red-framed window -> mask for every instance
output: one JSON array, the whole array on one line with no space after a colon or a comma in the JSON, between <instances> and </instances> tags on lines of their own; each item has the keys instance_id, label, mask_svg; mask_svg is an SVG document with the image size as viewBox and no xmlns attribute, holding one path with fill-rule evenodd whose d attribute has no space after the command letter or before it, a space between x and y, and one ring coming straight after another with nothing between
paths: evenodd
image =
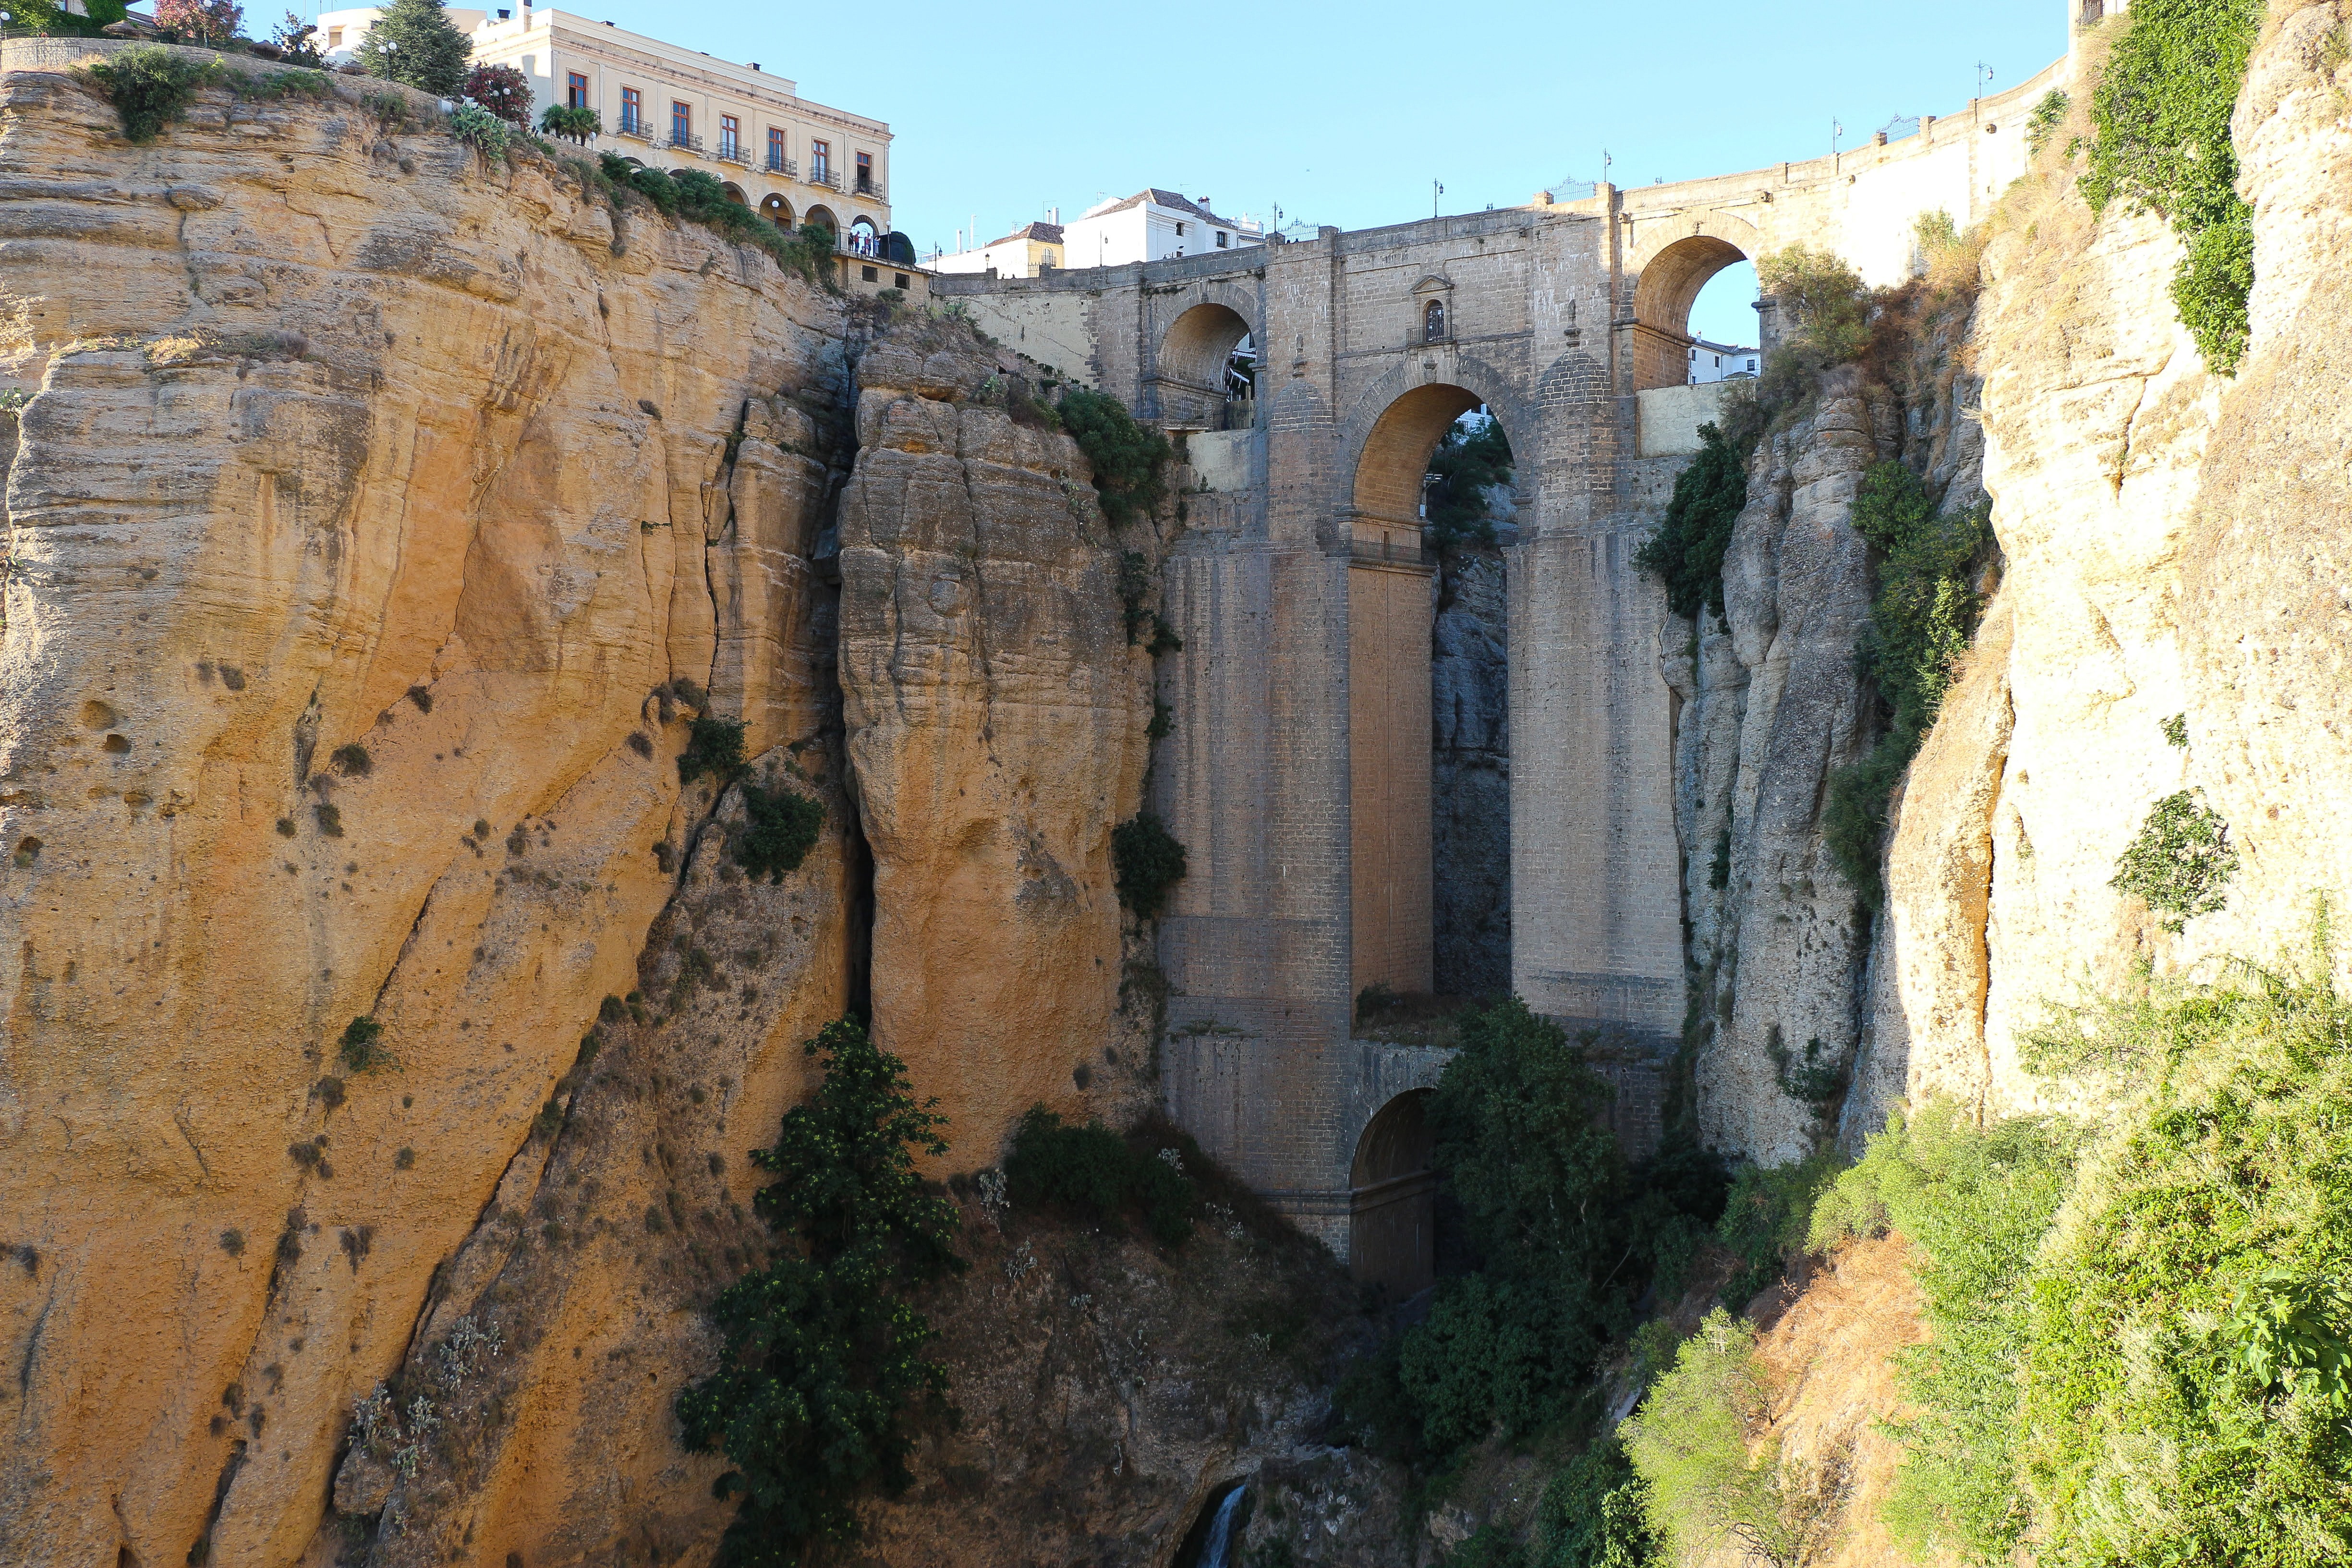
<instances>
[{"instance_id":1,"label":"red-framed window","mask_svg":"<svg viewBox=\"0 0 2352 1568\"><path fill-rule=\"evenodd\" d=\"M573 108L587 108L590 103L588 78L584 74L572 72L567 74L567 106Z\"/></svg>"}]
</instances>

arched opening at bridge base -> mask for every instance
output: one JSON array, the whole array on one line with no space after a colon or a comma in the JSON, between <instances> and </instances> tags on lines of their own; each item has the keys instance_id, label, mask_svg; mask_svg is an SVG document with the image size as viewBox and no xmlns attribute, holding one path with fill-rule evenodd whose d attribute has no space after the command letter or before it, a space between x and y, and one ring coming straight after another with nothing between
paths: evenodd
<instances>
[{"instance_id":1,"label":"arched opening at bridge base","mask_svg":"<svg viewBox=\"0 0 2352 1568\"><path fill-rule=\"evenodd\" d=\"M1688 327L1692 306L1709 279L1726 268L1752 258L1727 239L1703 234L1688 236L1665 246L1643 265L1636 285L1632 353L1636 391L1685 384L1690 376L1693 341Z\"/></svg>"},{"instance_id":2,"label":"arched opening at bridge base","mask_svg":"<svg viewBox=\"0 0 2352 1568\"><path fill-rule=\"evenodd\" d=\"M1227 306L1212 302L1195 305L1180 315L1169 328L1158 348L1153 380L1161 422L1171 428L1209 429L1239 427L1230 416L1226 405L1234 394L1231 374L1236 351L1252 341L1249 323L1240 313Z\"/></svg>"},{"instance_id":3,"label":"arched opening at bridge base","mask_svg":"<svg viewBox=\"0 0 2352 1568\"><path fill-rule=\"evenodd\" d=\"M1359 1139L1350 1171L1349 1261L1352 1279L1374 1288L1390 1302L1406 1300L1434 1283L1436 1268L1436 1174L1431 1167L1432 1139L1425 1117L1431 1090L1415 1089L1391 1099L1372 1119Z\"/></svg>"}]
</instances>

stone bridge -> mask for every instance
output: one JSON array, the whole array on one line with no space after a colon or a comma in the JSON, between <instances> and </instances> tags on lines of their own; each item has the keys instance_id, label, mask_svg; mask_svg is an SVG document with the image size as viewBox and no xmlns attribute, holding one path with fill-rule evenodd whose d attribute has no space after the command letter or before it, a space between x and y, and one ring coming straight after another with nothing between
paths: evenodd
<instances>
[{"instance_id":1,"label":"stone bridge","mask_svg":"<svg viewBox=\"0 0 2352 1568\"><path fill-rule=\"evenodd\" d=\"M1011 279L944 277L934 287L1041 367L1109 392L1188 438L1194 471L1211 489L1187 497L1189 524L1166 567L1166 609L1185 646L1161 668L1177 725L1160 751L1153 805L1188 847L1190 870L1160 929L1160 955L1171 988L1164 1070L1168 1110L1211 1150L1371 1278L1405 1289L1427 1279L1430 1212L1419 1097L1443 1068L1444 1052L1353 1038L1352 1001L1369 984L1422 993L1432 984L1431 573L1421 545L1421 481L1433 447L1458 415L1483 405L1502 423L1514 452L1517 537L1507 556L1512 984L1537 1011L1615 1037L1619 1131L1637 1151L1656 1138L1657 1060L1679 1037L1685 1003L1680 847L1672 813L1675 701L1660 668L1663 591L1633 564L1691 449L1708 398L1685 386L1689 310L1705 281L1725 267L1800 241L1840 253L1876 284L1911 275L1916 219L1940 210L1965 227L2025 168L2027 110L2065 75L2063 66L1896 141L1828 158L1683 184L1541 194L1532 205L1154 263ZM1223 368L1245 332L1259 353L1255 399L1228 402Z\"/></svg>"}]
</instances>

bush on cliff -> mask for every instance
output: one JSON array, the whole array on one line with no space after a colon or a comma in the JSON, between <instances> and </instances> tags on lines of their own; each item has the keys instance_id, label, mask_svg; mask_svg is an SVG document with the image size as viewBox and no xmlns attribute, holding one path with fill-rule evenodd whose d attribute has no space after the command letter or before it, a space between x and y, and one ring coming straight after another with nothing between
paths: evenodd
<instances>
[{"instance_id":1,"label":"bush on cliff","mask_svg":"<svg viewBox=\"0 0 2352 1568\"><path fill-rule=\"evenodd\" d=\"M126 137L134 143L151 142L165 124L180 120L199 87L218 82L224 73L216 61L199 60L161 45L142 44L130 47L80 68L114 106Z\"/></svg>"},{"instance_id":2,"label":"bush on cliff","mask_svg":"<svg viewBox=\"0 0 2352 1568\"><path fill-rule=\"evenodd\" d=\"M753 1205L775 1230L782 1258L724 1289L709 1309L723 1342L719 1369L682 1392L677 1407L688 1449L722 1451L735 1468L718 1480L717 1495L744 1500L722 1542L719 1563L795 1565L858 1534L855 1500L871 1487L895 1496L909 1483L908 1420L918 1406L945 1408L946 1372L920 1352L936 1332L908 1301L911 1291L966 1266L951 1248L958 1218L952 1203L929 1190L915 1170L913 1153L945 1154L944 1117L913 1098L902 1062L874 1045L859 1023L846 1018L828 1026L803 1049L824 1063L824 1082L814 1100L785 1113L778 1143L751 1156L778 1179L757 1194Z\"/></svg>"},{"instance_id":3,"label":"bush on cliff","mask_svg":"<svg viewBox=\"0 0 2352 1568\"><path fill-rule=\"evenodd\" d=\"M2187 247L2171 288L2177 311L2213 371L2232 374L2248 342L2248 301L2252 281L2252 209L2235 189L2237 164L2229 126L2263 13L2261 0L2138 0L2129 10L2091 101L2095 131L2081 190L2096 211L2119 199L2152 210L2170 221Z\"/></svg>"},{"instance_id":4,"label":"bush on cliff","mask_svg":"<svg viewBox=\"0 0 2352 1568\"><path fill-rule=\"evenodd\" d=\"M1116 528L1150 513L1166 495L1160 470L1174 454L1164 434L1139 425L1121 401L1115 396L1075 385L1066 388L1057 406L1061 423L1087 457L1105 518Z\"/></svg>"},{"instance_id":5,"label":"bush on cliff","mask_svg":"<svg viewBox=\"0 0 2352 1568\"><path fill-rule=\"evenodd\" d=\"M1184 1171L1184 1148L1167 1141L1152 1148L1140 1147L1097 1121L1082 1126L1065 1124L1059 1116L1038 1104L1024 1114L1003 1167L1010 1196L1016 1205L1057 1206L1099 1223L1113 1223L1130 1207L1141 1215L1153 1237L1163 1245L1175 1246L1191 1237L1196 1193Z\"/></svg>"},{"instance_id":6,"label":"bush on cliff","mask_svg":"<svg viewBox=\"0 0 2352 1568\"><path fill-rule=\"evenodd\" d=\"M823 802L789 788L767 789L747 781L741 789L746 813L746 825L734 847L734 859L755 880L765 875L772 882L781 882L784 875L797 869L818 841L826 813Z\"/></svg>"},{"instance_id":7,"label":"bush on cliff","mask_svg":"<svg viewBox=\"0 0 2352 1568\"><path fill-rule=\"evenodd\" d=\"M359 61L371 76L404 84L441 98L459 97L467 79L472 44L450 21L441 0L394 0L375 21L359 48Z\"/></svg>"},{"instance_id":8,"label":"bush on cliff","mask_svg":"<svg viewBox=\"0 0 2352 1568\"><path fill-rule=\"evenodd\" d=\"M128 11L128 0L83 0L83 12L68 11L60 0L17 0L9 7L20 26L32 34L44 36L100 37L106 26L123 20Z\"/></svg>"},{"instance_id":9,"label":"bush on cliff","mask_svg":"<svg viewBox=\"0 0 2352 1568\"><path fill-rule=\"evenodd\" d=\"M1673 613L1695 620L1704 607L1720 616L1724 606L1722 568L1734 525L1747 500L1745 457L1713 422L1700 426L1701 449L1678 477L1659 531L1638 550L1636 564L1663 581Z\"/></svg>"},{"instance_id":10,"label":"bush on cliff","mask_svg":"<svg viewBox=\"0 0 2352 1568\"><path fill-rule=\"evenodd\" d=\"M1878 866L1892 792L1921 745L1976 625L1981 604L1969 579L1969 565L1989 537L1989 509L1981 507L1939 515L1922 481L1904 463L1878 463L1866 473L1849 513L1853 527L1879 552L1878 588L1858 649L1861 666L1890 711L1887 730L1863 761L1832 773L1822 819L1825 846L1842 874L1873 910L1883 899Z\"/></svg>"},{"instance_id":11,"label":"bush on cliff","mask_svg":"<svg viewBox=\"0 0 2352 1568\"><path fill-rule=\"evenodd\" d=\"M1115 884L1119 899L1142 920L1157 917L1174 884L1186 875L1186 852L1183 845L1173 837L1156 815L1146 810L1114 829L1112 838Z\"/></svg>"}]
</instances>

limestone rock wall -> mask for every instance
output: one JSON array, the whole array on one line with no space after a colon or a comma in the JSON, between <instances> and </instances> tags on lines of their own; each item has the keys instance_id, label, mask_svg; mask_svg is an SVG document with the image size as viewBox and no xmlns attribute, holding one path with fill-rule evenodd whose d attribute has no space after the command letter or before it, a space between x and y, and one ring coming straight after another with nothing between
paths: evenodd
<instances>
[{"instance_id":1,"label":"limestone rock wall","mask_svg":"<svg viewBox=\"0 0 2352 1568\"><path fill-rule=\"evenodd\" d=\"M2179 243L2158 218L2085 207L2062 152L2083 109L2002 209L1990 248L1974 352L1983 373L1984 478L2008 571L1982 636L1904 791L1888 862L1890 905L1869 983L1873 1036L1848 1125L1866 1129L1902 1093L1953 1092L1995 1114L2081 1103L2074 1087L2037 1079L2019 1064L2021 1036L2086 984L2114 987L2139 959L2176 973L2227 953L2269 962L2305 947L2315 898L2352 890L2352 845L2332 826L2352 802L2352 739L2341 720L2352 662L2351 544L2352 482L2342 459L2352 437L2337 329L2352 313L2338 252L2352 226L2352 134L2341 110L2351 78L2326 42L2345 23L2330 4L2273 5L2232 126L2256 240L2252 344L2234 378L2211 375L2179 323L2168 294ZM2116 859L2158 798L2192 788L2226 818L2242 862L2224 908L2172 934L2142 904L2110 887ZM2161 723L2182 714L2189 744L2168 744Z\"/></svg>"},{"instance_id":2,"label":"limestone rock wall","mask_svg":"<svg viewBox=\"0 0 2352 1568\"><path fill-rule=\"evenodd\" d=\"M961 330L933 335L961 347L941 349L919 333L870 349L858 364L858 465L841 502L841 664L850 752L866 837L876 855L873 994L878 1037L950 1117L953 1168L992 1164L1013 1122L1040 1100L1066 1110L1149 1103L1149 1038L1112 1037L1125 973L1110 833L1139 803L1151 708L1150 657L1129 642L1118 582L1121 549L1101 520L1082 453L1066 435L1017 422L993 395L1003 376Z\"/></svg>"},{"instance_id":3,"label":"limestone rock wall","mask_svg":"<svg viewBox=\"0 0 2352 1568\"><path fill-rule=\"evenodd\" d=\"M1449 995L1500 995L1510 989L1509 754L1506 573L1499 551L1465 551L1444 567L1433 626L1433 973L1435 992Z\"/></svg>"}]
</instances>

